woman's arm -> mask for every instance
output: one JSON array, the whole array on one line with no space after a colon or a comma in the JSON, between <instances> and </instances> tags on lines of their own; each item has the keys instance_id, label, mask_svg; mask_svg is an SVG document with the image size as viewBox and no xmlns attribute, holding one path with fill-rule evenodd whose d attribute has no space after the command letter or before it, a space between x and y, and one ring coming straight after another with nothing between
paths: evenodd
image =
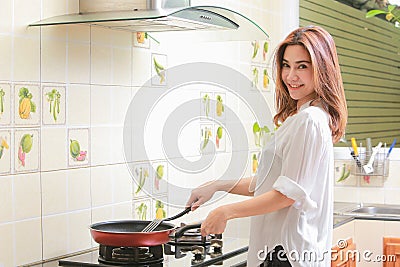
<instances>
[{"instance_id":1,"label":"woman's arm","mask_svg":"<svg viewBox=\"0 0 400 267\"><path fill-rule=\"evenodd\" d=\"M253 178L249 177L247 178L243 178L238 181L231 180L229 181L218 181L218 191L223 191L234 194L246 196L253 196L254 192L249 191L250 184Z\"/></svg>"},{"instance_id":2,"label":"woman's arm","mask_svg":"<svg viewBox=\"0 0 400 267\"><path fill-rule=\"evenodd\" d=\"M272 190L253 198L243 201L231 204L221 206L210 212L206 219L202 224L201 231L202 235L213 234L218 234L224 232L226 224L229 219L239 218L252 216L259 215L279 210L292 205L295 201L292 199L275 190Z\"/></svg>"},{"instance_id":3,"label":"woman's arm","mask_svg":"<svg viewBox=\"0 0 400 267\"><path fill-rule=\"evenodd\" d=\"M251 182L251 178L243 178L238 181L234 180L229 180L219 181L221 180L216 181L208 182L192 190L191 194L187 202L186 206L192 206L193 211L206 202L211 199L215 192L220 191L224 191L229 193L247 196L253 196L253 192L249 192L249 187Z\"/></svg>"}]
</instances>

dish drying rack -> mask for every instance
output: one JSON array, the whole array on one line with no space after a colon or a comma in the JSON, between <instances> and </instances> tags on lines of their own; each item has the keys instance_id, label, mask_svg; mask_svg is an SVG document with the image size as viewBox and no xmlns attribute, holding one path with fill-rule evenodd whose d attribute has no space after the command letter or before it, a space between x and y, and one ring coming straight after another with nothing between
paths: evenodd
<instances>
[{"instance_id":1,"label":"dish drying rack","mask_svg":"<svg viewBox=\"0 0 400 267\"><path fill-rule=\"evenodd\" d=\"M387 156L387 152L385 148L382 148L375 156L372 166L374 171L370 173L366 173L363 166L367 164L371 156L372 152L366 151L360 151L358 156L358 160L353 160L351 168L350 173L358 178L360 186L383 186L386 179L389 175L389 165L390 161Z\"/></svg>"}]
</instances>

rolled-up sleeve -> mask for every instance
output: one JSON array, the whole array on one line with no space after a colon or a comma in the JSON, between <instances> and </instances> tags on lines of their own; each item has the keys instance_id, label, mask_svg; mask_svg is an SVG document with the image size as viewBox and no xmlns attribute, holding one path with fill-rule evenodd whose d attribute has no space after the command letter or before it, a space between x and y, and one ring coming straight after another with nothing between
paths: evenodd
<instances>
[{"instance_id":1,"label":"rolled-up sleeve","mask_svg":"<svg viewBox=\"0 0 400 267\"><path fill-rule=\"evenodd\" d=\"M291 133L291 138L286 139L282 145L282 167L280 175L273 185L273 188L295 201L294 207L302 211L306 211L317 208L316 202L310 198L310 194L314 188L316 179L326 179L326 177L319 177L318 172L318 168L322 160L327 141L326 134L321 128L319 124L324 122L312 117L308 114L303 114L304 117L301 124L296 126ZM321 194L322 193L323 188L321 188Z\"/></svg>"}]
</instances>

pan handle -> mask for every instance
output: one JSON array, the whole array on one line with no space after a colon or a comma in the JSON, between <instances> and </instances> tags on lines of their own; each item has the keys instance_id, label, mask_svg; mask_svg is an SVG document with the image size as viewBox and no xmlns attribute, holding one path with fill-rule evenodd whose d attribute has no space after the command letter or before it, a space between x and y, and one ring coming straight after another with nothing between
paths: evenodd
<instances>
[{"instance_id":1,"label":"pan handle","mask_svg":"<svg viewBox=\"0 0 400 267\"><path fill-rule=\"evenodd\" d=\"M180 213L168 218L163 219L163 221L169 221L174 220L190 212L191 211L191 207L187 207L184 211L180 212Z\"/></svg>"},{"instance_id":2,"label":"pan handle","mask_svg":"<svg viewBox=\"0 0 400 267\"><path fill-rule=\"evenodd\" d=\"M197 229L201 227L201 223L196 223L198 224L192 224L186 225L178 229L175 233L173 237L177 238L182 237L185 232L191 229Z\"/></svg>"}]
</instances>

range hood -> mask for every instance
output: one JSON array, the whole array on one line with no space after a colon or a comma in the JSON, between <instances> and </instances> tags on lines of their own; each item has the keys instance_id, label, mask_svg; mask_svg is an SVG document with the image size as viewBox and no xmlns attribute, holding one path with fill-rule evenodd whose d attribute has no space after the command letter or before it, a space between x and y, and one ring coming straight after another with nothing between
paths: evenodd
<instances>
[{"instance_id":1,"label":"range hood","mask_svg":"<svg viewBox=\"0 0 400 267\"><path fill-rule=\"evenodd\" d=\"M88 24L122 30L137 32L195 31L208 31L213 30L231 31L240 32L233 35L230 33L228 39L263 39L268 38L267 33L253 21L237 12L226 8L214 6L190 6L190 0L79 0L79 13L63 15L49 18L30 24L29 26L44 26L74 24ZM250 38L245 36L254 35ZM235 35L237 38L230 38Z\"/></svg>"}]
</instances>

